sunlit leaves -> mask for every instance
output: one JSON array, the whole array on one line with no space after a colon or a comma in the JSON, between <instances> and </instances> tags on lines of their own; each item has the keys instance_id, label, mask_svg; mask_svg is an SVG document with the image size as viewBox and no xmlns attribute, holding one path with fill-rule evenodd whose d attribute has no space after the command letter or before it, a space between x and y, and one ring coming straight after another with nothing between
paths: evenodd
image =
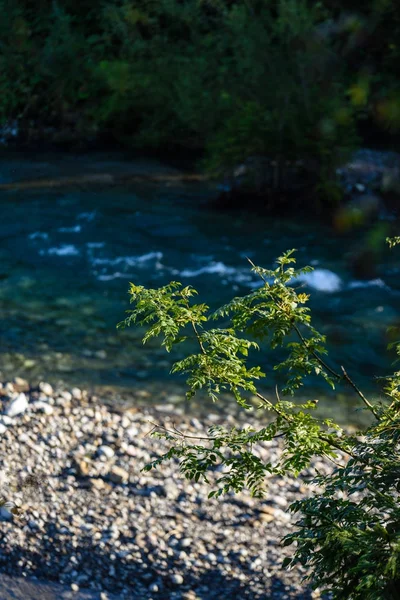
<instances>
[{"instance_id":1,"label":"sunlit leaves","mask_svg":"<svg viewBox=\"0 0 400 600\"><path fill-rule=\"evenodd\" d=\"M287 384L284 390L292 392L301 385L305 376L312 374L323 377L331 384L331 377L320 358L325 352L325 338L312 327L310 311L306 305L309 296L296 287L296 280L311 269L296 269L294 250L289 250L277 259L275 268L267 269L253 265L253 271L259 275L265 285L245 296L236 298L209 316L207 305L192 303L196 290L174 282L157 289L149 289L131 283L130 297L133 308L120 326L137 324L145 328L143 343L159 335L167 351L191 338L197 346L197 352L192 352L173 364L172 371L187 377L187 399L191 398L201 390L216 402L223 393L230 393L244 410L254 410L254 399L258 400L258 408L268 411L276 416L272 424L257 431L248 429L244 431L213 428L209 433L210 446L191 446L175 432L156 431L160 435L177 444L174 456L179 457L182 471L190 478L204 479L209 468L213 469L217 463L224 466L224 475L219 480L215 494L249 487L254 494L261 495L266 472L271 472L272 465L263 466L259 459L252 458L252 447L277 435L285 438L285 448L280 460L273 468L275 473L289 471L297 474L308 465L313 455L332 455L331 441L338 438L329 432L334 424L321 422L312 414L316 407L316 402L307 402L301 405L276 398L273 402L261 394L257 385L267 375L255 362L261 343L267 342L272 347L283 346L287 352L287 358L277 365L270 365L271 376L276 369L284 372ZM230 322L224 327L210 327L210 323L218 319ZM157 459L153 467L173 456L169 452L161 459Z\"/></svg>"},{"instance_id":2,"label":"sunlit leaves","mask_svg":"<svg viewBox=\"0 0 400 600\"><path fill-rule=\"evenodd\" d=\"M390 248L392 248L395 246L400 244L400 236L393 236L395 237L387 238L386 237L386 242L388 243Z\"/></svg>"},{"instance_id":3,"label":"sunlit leaves","mask_svg":"<svg viewBox=\"0 0 400 600\"><path fill-rule=\"evenodd\" d=\"M285 538L285 544L296 543L295 555L287 564L291 566L300 563L309 568L315 582L332 592L334 598L341 600L353 599L358 600L365 598L387 600L396 600L400 578L399 559L400 527L399 488L400 482L400 471L398 439L400 421L394 418L395 412L390 410L386 417L391 416L390 426L379 423L366 431L362 439L348 438L348 444L353 456L345 466L335 469L333 474L316 477L316 483L323 489L322 493L293 504L290 510L300 513L296 531Z\"/></svg>"},{"instance_id":4,"label":"sunlit leaves","mask_svg":"<svg viewBox=\"0 0 400 600\"><path fill-rule=\"evenodd\" d=\"M230 392L244 410L254 410L256 398L259 410L267 410L271 419L268 425L258 428L250 426L229 428L214 424L200 439L173 428L156 427L154 435L165 438L171 445L170 449L146 466L145 471L155 468L168 460L178 460L182 474L190 480L208 482L211 488L210 498L247 489L256 497L262 497L270 475L300 474L310 467L315 456L332 460L333 472L327 475L315 470L314 482L321 491L310 498L294 503L290 510L300 513L296 531L285 538L284 545L296 544L293 557L286 559L285 566L292 567L300 563L309 569L315 585L330 590L336 600L395 600L400 581L399 557L400 549L400 371L385 381L388 402L373 406L362 394L343 368L341 376L326 360L325 338L312 325L307 295L298 286L299 277L310 269L296 269L294 250L279 257L274 268L267 269L252 265L263 285L248 295L237 297L210 315L206 305L192 303L196 290L174 282L157 290L131 284L130 294L133 307L123 325L138 324L146 328L143 341L159 335L167 350L191 337L198 349L174 363L172 371L187 376L188 399L202 389L215 401ZM302 385L305 377L314 375L324 378L329 384L346 382L375 418L374 423L358 435L347 434L331 419L319 419L317 401L310 400L300 403L280 397L278 390L272 400L258 387L266 375L256 363L265 343L273 347L282 347L287 356L277 365L268 365L267 376L279 371L285 378L285 390L292 393ZM267 461L259 451L261 446L276 437L281 438L280 453ZM224 327L209 326L222 318ZM399 238L392 238L391 245L399 244Z\"/></svg>"},{"instance_id":5,"label":"sunlit leaves","mask_svg":"<svg viewBox=\"0 0 400 600\"><path fill-rule=\"evenodd\" d=\"M296 290L296 279L313 270L309 267L295 269L294 250L289 250L277 259L277 269L266 269L254 265L253 269L265 283L262 287L246 296L234 299L213 314L211 318L231 317L233 328L259 339L267 338L271 348L285 345L288 351L288 358L274 367L275 370L286 371L287 381L283 391L292 393L301 386L305 376L314 373L325 378L328 383L333 387L333 379L321 363L318 356L326 353L325 338L312 327L310 312L306 306L309 296ZM289 341L289 335L295 335L299 341ZM299 328L304 331L301 335Z\"/></svg>"},{"instance_id":6,"label":"sunlit leaves","mask_svg":"<svg viewBox=\"0 0 400 600\"><path fill-rule=\"evenodd\" d=\"M136 324L149 326L143 338L143 343L154 337L163 336L162 344L170 351L173 345L184 341L186 337L178 334L189 324L196 325L208 319L204 316L208 309L205 304L189 305L189 299L197 292L189 286L184 288L178 282L173 282L159 289L146 289L142 286L131 284L130 292L131 302L135 304L135 309L128 311L129 315L123 322L119 323L118 328Z\"/></svg>"}]
</instances>

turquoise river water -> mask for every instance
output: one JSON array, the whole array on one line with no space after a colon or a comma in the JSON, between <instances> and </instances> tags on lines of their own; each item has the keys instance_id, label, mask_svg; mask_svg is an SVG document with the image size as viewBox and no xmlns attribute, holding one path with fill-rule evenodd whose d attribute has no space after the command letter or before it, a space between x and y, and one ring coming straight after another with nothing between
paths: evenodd
<instances>
[{"instance_id":1,"label":"turquoise river water","mask_svg":"<svg viewBox=\"0 0 400 600\"><path fill-rule=\"evenodd\" d=\"M165 354L155 342L143 347L137 330L116 331L116 325L128 307L128 286L130 281L148 286L159 286L171 280L178 280L198 288L202 300L214 308L234 295L246 294L259 283L249 269L246 255L259 265L270 267L275 257L287 248L296 248L299 265L311 264L316 269L301 282L309 293L316 326L327 335L332 365L344 364L355 380L369 393L379 396L381 384L373 377L391 373L394 354L385 349L389 340L388 327L400 325L400 252L381 249L374 274L364 279L357 278L349 265L356 249L382 225L374 225L374 231L362 230L343 235L305 215L282 219L263 217L246 212L217 212L207 207L206 202L215 191L204 184L169 185L148 183L124 186L0 192L0 375L3 381L19 375L34 381L45 380L89 387L109 393L149 396L156 401L172 394L177 402L182 396L181 381L168 376L173 357ZM121 156L34 156L4 154L0 159L0 183L39 177L55 177L90 172L125 171L133 166ZM325 383L311 382L312 393L327 397L335 411L350 411L345 390L329 395ZM265 385L273 387L275 381L272 369L274 355L264 348L260 360L269 377ZM165 167L144 160L138 169L149 173Z\"/></svg>"}]
</instances>

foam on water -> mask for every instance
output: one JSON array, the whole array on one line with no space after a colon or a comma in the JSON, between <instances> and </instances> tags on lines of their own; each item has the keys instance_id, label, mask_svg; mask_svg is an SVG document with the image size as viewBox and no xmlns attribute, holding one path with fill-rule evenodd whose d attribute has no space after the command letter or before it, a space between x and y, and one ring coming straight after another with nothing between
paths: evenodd
<instances>
[{"instance_id":1,"label":"foam on water","mask_svg":"<svg viewBox=\"0 0 400 600\"><path fill-rule=\"evenodd\" d=\"M75 225L77 226L67 227L63 227L58 229L59 232L68 233L77 233L81 232L81 225Z\"/></svg>"},{"instance_id":2,"label":"foam on water","mask_svg":"<svg viewBox=\"0 0 400 600\"><path fill-rule=\"evenodd\" d=\"M93 211L80 213L77 217L78 220L83 220L88 222L92 222L96 217L97 214L95 210Z\"/></svg>"},{"instance_id":3,"label":"foam on water","mask_svg":"<svg viewBox=\"0 0 400 600\"><path fill-rule=\"evenodd\" d=\"M47 255L68 256L75 256L79 255L79 250L74 245L70 244L66 244L56 247L52 247L46 250L40 250L40 255L44 255L49 254Z\"/></svg>"},{"instance_id":4,"label":"foam on water","mask_svg":"<svg viewBox=\"0 0 400 600\"><path fill-rule=\"evenodd\" d=\"M37 232L30 233L28 237L33 240L37 239L41 239L45 240L49 237L48 233L44 232L37 231Z\"/></svg>"},{"instance_id":5,"label":"foam on water","mask_svg":"<svg viewBox=\"0 0 400 600\"><path fill-rule=\"evenodd\" d=\"M97 275L97 279L100 281L110 281L116 279L132 279L135 277L131 274L122 273L118 272L115 272L115 273L107 275L108 274Z\"/></svg>"},{"instance_id":6,"label":"foam on water","mask_svg":"<svg viewBox=\"0 0 400 600\"><path fill-rule=\"evenodd\" d=\"M345 286L344 287L343 282L337 274L327 269L316 269L309 273L303 274L297 278L298 281L302 281L315 290L330 293L338 292L345 287L349 289L353 289L373 287L387 288L387 286L383 280L379 278L366 281L357 281L359 280L352 281Z\"/></svg>"},{"instance_id":7,"label":"foam on water","mask_svg":"<svg viewBox=\"0 0 400 600\"><path fill-rule=\"evenodd\" d=\"M137 256L125 256L113 258L97 258L93 259L92 264L94 266L114 266L122 264L128 266L136 266L153 260L160 261L163 256L163 252L151 252L146 254Z\"/></svg>"},{"instance_id":8,"label":"foam on water","mask_svg":"<svg viewBox=\"0 0 400 600\"><path fill-rule=\"evenodd\" d=\"M157 260L158 261L162 259L163 257L163 253L161 252L152 252L136 257L134 257L136 261L136 263L141 263L153 260Z\"/></svg>"},{"instance_id":9,"label":"foam on water","mask_svg":"<svg viewBox=\"0 0 400 600\"><path fill-rule=\"evenodd\" d=\"M382 288L386 288L388 287L382 279L378 278L375 279L367 281L354 281L349 284L349 288L364 288L368 287L375 286Z\"/></svg>"},{"instance_id":10,"label":"foam on water","mask_svg":"<svg viewBox=\"0 0 400 600\"><path fill-rule=\"evenodd\" d=\"M340 277L335 273L327 269L316 269L309 273L305 273L301 275L297 278L297 281L301 281L305 283L310 287L316 290L325 292L332 293L339 291L342 287L342 281Z\"/></svg>"},{"instance_id":11,"label":"foam on water","mask_svg":"<svg viewBox=\"0 0 400 600\"><path fill-rule=\"evenodd\" d=\"M132 272L132 268L146 268L146 267L160 271L164 269L164 265L160 262L163 257L163 253L154 251L142 255L134 256L122 256L114 258L92 258L91 262L93 269L93 273L99 281L110 281L114 279L125 278L133 278ZM117 271L113 272L113 267L119 267ZM91 245L92 249L101 246ZM129 269L129 273L125 272Z\"/></svg>"},{"instance_id":12,"label":"foam on water","mask_svg":"<svg viewBox=\"0 0 400 600\"><path fill-rule=\"evenodd\" d=\"M106 245L105 244L104 242L89 242L86 244L89 249L93 249L102 248Z\"/></svg>"},{"instance_id":13,"label":"foam on water","mask_svg":"<svg viewBox=\"0 0 400 600\"><path fill-rule=\"evenodd\" d=\"M185 269L180 272L181 277L197 277L204 274L208 274L229 275L233 275L238 271L235 268L226 266L223 262L211 262L211 263L202 267L198 269Z\"/></svg>"}]
</instances>

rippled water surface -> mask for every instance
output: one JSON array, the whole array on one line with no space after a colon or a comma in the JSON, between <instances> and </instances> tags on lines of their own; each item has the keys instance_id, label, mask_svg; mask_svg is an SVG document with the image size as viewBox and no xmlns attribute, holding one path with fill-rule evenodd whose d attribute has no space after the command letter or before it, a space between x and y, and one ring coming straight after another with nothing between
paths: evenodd
<instances>
[{"instance_id":1,"label":"rippled water surface","mask_svg":"<svg viewBox=\"0 0 400 600\"><path fill-rule=\"evenodd\" d=\"M198 289L202 300L214 308L232 296L247 293L260 283L249 270L246 255L261 266L270 267L275 257L288 248L298 248L298 264L312 264L315 270L303 279L304 288L312 294L311 303L317 326L326 333L334 365L344 364L355 379L374 392L379 388L370 376L390 373L393 355L387 352L388 326L399 324L400 308L399 250L390 252L381 245L375 271L367 278L359 279L349 267L355 252L385 224L375 225L373 230L340 235L304 215L288 220L279 220L243 212L223 213L210 210L205 204L214 191L201 184L167 185L158 183L116 187L1 192L0 251L0 308L1 374L4 379L16 375L93 386L108 386L119 389L165 391L170 384L179 395L179 383L169 379L168 371L173 357L163 353L155 342L143 348L136 330L117 331L115 327L128 307L128 281L150 286L158 286L177 279ZM119 157L96 156L64 158L60 156L20 157L14 155L0 160L0 182L92 172L124 171L132 165ZM260 359L270 376L269 385L274 382L271 353L264 349ZM143 161L139 170L158 171L160 165Z\"/></svg>"}]
</instances>

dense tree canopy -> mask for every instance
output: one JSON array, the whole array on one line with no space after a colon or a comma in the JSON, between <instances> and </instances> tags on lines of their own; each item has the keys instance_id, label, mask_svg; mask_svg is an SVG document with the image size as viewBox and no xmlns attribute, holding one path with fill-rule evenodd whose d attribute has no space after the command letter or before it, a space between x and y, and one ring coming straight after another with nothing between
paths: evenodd
<instances>
[{"instance_id":1,"label":"dense tree canopy","mask_svg":"<svg viewBox=\"0 0 400 600\"><path fill-rule=\"evenodd\" d=\"M373 130L395 136L400 126L400 88L396 77L399 55L400 8L397 3L381 0L343 2L296 0L105 0L100 2L68 0L0 0L2 18L0 24L0 124L18 120L22 137L28 139L46 138L53 127L55 142L92 139L100 135L135 148L183 148L206 152L208 169L216 171L252 155L312 160L325 173L357 143L357 134Z\"/></svg>"}]
</instances>

